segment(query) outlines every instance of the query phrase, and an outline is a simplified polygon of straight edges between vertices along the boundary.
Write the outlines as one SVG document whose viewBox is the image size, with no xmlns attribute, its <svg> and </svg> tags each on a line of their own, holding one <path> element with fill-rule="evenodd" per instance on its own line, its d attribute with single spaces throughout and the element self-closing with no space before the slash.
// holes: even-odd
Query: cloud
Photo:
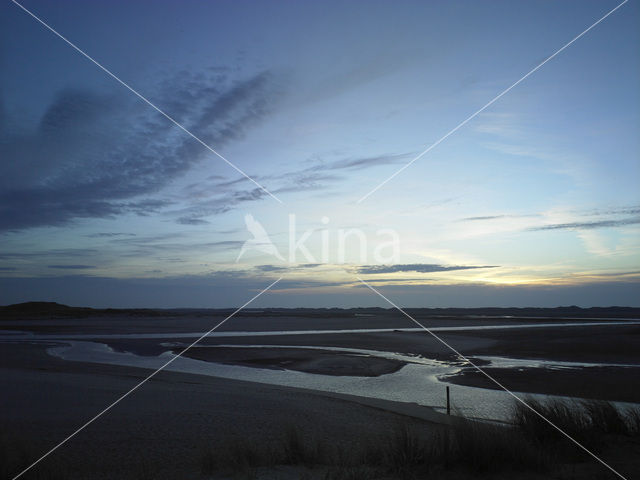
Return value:
<svg viewBox="0 0 640 480">
<path fill-rule="evenodd" d="M 385 278 L 369 278 L 365 281 L 370 284 L 379 284 L 383 286 L 394 285 L 410 285 L 416 283 L 423 285 L 425 281 L 436 282 L 440 279 L 433 278 L 417 277 L 410 277 L 408 278 L 405 277 L 401 278 L 391 278 L 393 279 Z"/>
<path fill-rule="evenodd" d="M 635 215 L 640 213 L 640 206 L 628 206 L 599 209 L 595 209 L 588 211 L 581 211 L 580 214 L 587 216 L 615 215 Z"/>
<path fill-rule="evenodd" d="M 190 239 L 188 235 L 184 233 L 166 233 L 168 234 L 114 238 L 109 240 L 109 244 L 117 249 L 119 256 L 131 257 L 135 257 L 161 254 L 166 255 L 180 254 L 186 252 L 194 253 L 199 252 L 208 252 L 234 250 L 239 249 L 245 241 L 238 240 L 224 240 L 204 242 L 198 242 Z"/>
<path fill-rule="evenodd" d="M 640 224 L 640 217 L 630 217 L 625 219 L 579 222 L 560 223 L 531 227 L 526 230 L 528 231 L 566 230 L 587 229 L 607 228 Z"/>
<path fill-rule="evenodd" d="M 534 217 L 538 217 L 541 215 L 537 214 L 516 215 L 512 214 L 501 214 L 497 215 L 479 216 L 467 217 L 463 218 L 457 221 L 464 222 L 483 221 L 487 221 L 505 219 L 528 218 Z"/>
<path fill-rule="evenodd" d="M 373 156 L 355 157 L 348 157 L 328 161 L 315 158 L 310 161 L 311 165 L 297 171 L 284 174 L 279 178 L 299 180 L 307 178 L 312 180 L 319 179 L 323 179 L 323 176 L 329 176 L 329 178 L 341 178 L 332 172 L 338 172 L 342 170 L 347 170 L 352 171 L 371 168 L 376 166 L 400 164 L 414 156 L 415 152 L 405 152 L 392 154 L 387 153 Z"/>
<path fill-rule="evenodd" d="M 323 264 L 311 263 L 306 264 L 292 265 L 283 266 L 267 264 L 265 265 L 258 265 L 253 268 L 261 272 L 284 272 L 298 270 L 305 270 L 318 267 Z"/>
<path fill-rule="evenodd" d="M 388 154 L 376 156 L 372 156 L 360 158 L 340 160 L 332 161 L 328 168 L 332 170 L 339 169 L 351 169 L 349 170 L 369 168 L 373 166 L 393 164 L 398 164 L 413 155 L 412 153 L 404 153 L 400 154 Z"/>
<path fill-rule="evenodd" d="M 630 205 L 631 206 L 610 207 L 597 208 L 588 210 L 584 209 L 564 210 L 559 212 L 524 214 L 502 214 L 466 217 L 455 221 L 458 222 L 492 222 L 502 220 L 514 220 L 532 218 L 540 219 L 535 224 L 529 223 L 524 225 L 520 222 L 501 222 L 504 226 L 512 230 L 526 231 L 579 230 L 583 231 L 604 228 L 629 226 L 640 223 L 640 219 L 637 215 L 640 211 L 640 206 Z M 593 250 L 601 253 L 606 250 L 600 246 Z M 545 221 L 553 223 L 541 223 Z"/>
<path fill-rule="evenodd" d="M 601 278 L 612 277 L 617 279 L 621 279 L 625 280 L 629 277 L 637 277 L 640 281 L 640 270 L 630 270 L 628 271 L 622 271 L 606 273 L 577 273 L 572 276 L 579 278 L 583 277 L 592 278 Z"/>
<path fill-rule="evenodd" d="M 509 215 L 493 215 L 491 216 L 482 216 L 468 217 L 460 219 L 459 221 L 482 221 L 500 219 L 509 217 Z"/>
<path fill-rule="evenodd" d="M 378 274 L 402 272 L 411 272 L 426 273 L 441 272 L 461 270 L 479 269 L 484 268 L 496 268 L 499 266 L 461 266 L 451 265 L 429 264 L 398 264 L 394 265 L 370 265 L 357 267 L 357 272 L 361 274 Z"/>
<path fill-rule="evenodd" d="M 268 265 L 260 265 L 253 267 L 257 270 L 263 272 L 281 272 L 286 271 L 290 268 L 284 266 Z"/>
<path fill-rule="evenodd" d="M 520 137 L 523 133 L 522 129 L 518 124 L 518 119 L 516 115 L 511 113 L 483 112 L 478 118 L 478 120 L 473 127 L 475 131 L 482 133 L 501 136 L 512 137 Z"/>
<path fill-rule="evenodd" d="M 56 249 L 44 250 L 36 252 L 10 252 L 0 253 L 0 260 L 5 260 L 14 259 L 21 260 L 34 259 L 49 257 L 62 258 L 60 257 L 72 258 L 92 256 L 99 252 L 95 249 L 87 248 L 70 248 L 68 249 Z"/>
<path fill-rule="evenodd" d="M 63 269 L 78 270 L 96 268 L 95 266 L 87 265 L 48 265 L 47 267 L 51 269 Z"/>
<path fill-rule="evenodd" d="M 278 182 L 282 185 L 272 191 L 278 192 L 295 191 L 304 191 L 315 188 L 322 188 L 326 186 L 321 182 L 338 181 L 344 178 L 339 171 L 353 171 L 370 168 L 376 166 L 402 164 L 404 160 L 410 159 L 415 153 L 382 154 L 373 156 L 355 157 L 347 157 L 328 161 L 315 157 L 306 161 L 309 166 L 279 174 L 263 175 L 250 175 L 261 182 Z M 201 195 L 205 192 L 218 192 L 222 190 L 227 190 L 240 184 L 250 182 L 244 177 L 238 177 L 234 179 L 220 179 L 220 177 L 209 178 L 206 181 L 190 185 L 186 188 L 194 195 Z"/>
<path fill-rule="evenodd" d="M 180 215 L 177 220 L 179 224 L 188 225 L 201 225 L 209 223 L 204 217 L 221 214 L 231 210 L 238 205 L 247 202 L 257 201 L 268 195 L 264 190 L 256 187 L 250 190 L 228 191 L 214 197 L 210 199 L 193 203 L 190 206 L 168 213 Z"/>
<path fill-rule="evenodd" d="M 109 238 L 125 236 L 136 236 L 136 235 L 132 233 L 116 232 L 98 232 L 96 233 L 84 235 L 88 238 Z"/>
<path fill-rule="evenodd" d="M 224 213 L 242 203 L 260 200 L 268 194 L 261 189 L 256 187 L 245 177 L 238 177 L 231 179 L 215 175 L 200 182 L 193 183 L 184 188 L 184 193 L 192 200 L 189 206 L 169 213 L 177 216 L 177 223 L 184 225 L 203 225 L 209 223 L 205 218 L 210 216 Z M 250 173 L 251 177 L 262 184 L 274 184 L 279 186 L 269 188 L 275 194 L 289 192 L 319 190 L 327 187 L 328 182 L 338 182 L 346 178 L 338 172 L 345 171 L 355 171 L 381 165 L 398 164 L 411 157 L 412 153 L 402 153 L 351 158 L 352 157 L 328 161 L 314 159 L 310 161 L 310 165 L 301 169 L 280 174 L 260 175 Z M 243 188 L 247 184 L 250 188 Z"/>
<path fill-rule="evenodd" d="M 177 219 L 176 222 L 183 225 L 205 225 L 211 223 L 207 221 L 202 219 L 195 216 L 182 216 Z"/>
<path fill-rule="evenodd" d="M 170 201 L 154 198 L 160 190 L 185 173 L 208 153 L 205 148 L 163 117 L 125 92 L 115 95 L 76 89 L 67 89 L 59 93 L 44 113 L 37 128 L 29 134 L 15 133 L 18 128 L 4 128 L 0 133 L 0 218 L 0 230 L 15 230 L 44 225 L 62 225 L 79 218 L 107 218 L 129 212 L 141 215 L 154 213 L 170 205 Z M 157 104 L 205 142 L 218 148 L 244 136 L 248 129 L 269 115 L 279 94 L 272 73 L 263 72 L 241 80 L 232 79 L 228 74 L 217 72 L 208 76 L 182 72 L 154 88 L 151 96 Z M 252 191 L 234 196 L 235 203 L 261 198 Z"/>
</svg>

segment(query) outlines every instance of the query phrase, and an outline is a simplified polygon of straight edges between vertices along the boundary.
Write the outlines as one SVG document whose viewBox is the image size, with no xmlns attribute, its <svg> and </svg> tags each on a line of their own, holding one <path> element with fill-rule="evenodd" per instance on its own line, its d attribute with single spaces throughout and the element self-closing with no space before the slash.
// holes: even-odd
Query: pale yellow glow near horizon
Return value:
<svg viewBox="0 0 640 480">
<path fill-rule="evenodd" d="M 378 286 L 412 286 L 416 287 L 433 285 L 446 286 L 464 285 L 527 286 L 582 285 L 599 282 L 634 281 L 640 280 L 640 272 L 582 271 L 575 268 L 568 272 L 556 266 L 549 266 L 549 268 L 529 267 L 485 269 L 481 272 L 473 270 L 422 273 L 409 271 L 377 274 L 358 273 L 357 265 L 323 265 L 310 269 L 294 269 L 283 274 L 286 278 L 312 283 L 317 282 L 317 286 L 304 287 L 324 291 L 351 287 L 358 284 L 357 276 L 374 283 Z M 299 288 L 293 287 L 290 291 L 297 291 Z"/>
</svg>

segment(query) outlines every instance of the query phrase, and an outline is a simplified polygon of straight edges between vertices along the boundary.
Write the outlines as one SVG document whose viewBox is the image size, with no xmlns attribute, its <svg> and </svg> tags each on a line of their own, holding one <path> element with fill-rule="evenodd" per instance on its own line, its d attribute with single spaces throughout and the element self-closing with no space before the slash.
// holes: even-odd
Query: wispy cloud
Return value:
<svg viewBox="0 0 640 480">
<path fill-rule="evenodd" d="M 123 237 L 136 236 L 136 235 L 132 233 L 116 232 L 100 232 L 91 234 L 84 235 L 88 238 L 106 238 Z"/>
<path fill-rule="evenodd" d="M 630 226 L 640 223 L 640 217 L 636 216 L 640 211 L 640 206 L 630 205 L 632 206 L 608 207 L 589 209 L 570 209 L 554 210 L 542 213 L 520 214 L 511 214 L 507 213 L 501 214 L 472 216 L 459 219 L 454 222 L 487 225 L 481 233 L 494 233 L 498 231 L 538 231 L 571 230 L 582 231 L 606 228 Z M 531 221 L 525 219 L 536 219 Z"/>
<path fill-rule="evenodd" d="M 413 152 L 405 152 L 401 153 L 387 153 L 373 156 L 353 157 L 346 157 L 329 160 L 315 157 L 306 161 L 307 165 L 304 168 L 262 178 L 269 180 L 281 181 L 286 184 L 280 189 L 289 189 L 296 188 L 300 190 L 305 190 L 310 187 L 323 187 L 322 182 L 333 181 L 338 181 L 344 178 L 341 172 L 350 171 L 356 171 L 379 166 L 400 164 L 412 156 Z"/>
<path fill-rule="evenodd" d="M 305 270 L 318 267 L 323 264 L 311 263 L 308 264 L 292 265 L 288 265 L 284 266 L 268 264 L 264 265 L 258 265 L 253 268 L 261 272 L 277 272 L 298 271 Z"/>
<path fill-rule="evenodd" d="M 640 206 L 636 205 L 628 206 L 594 209 L 579 211 L 580 214 L 587 216 L 617 215 L 633 215 L 640 214 Z"/>
<path fill-rule="evenodd" d="M 476 216 L 470 217 L 466 217 L 459 220 L 461 222 L 486 221 L 505 219 L 537 217 L 541 215 L 537 214 L 517 215 L 513 214 L 497 214 L 499 215 Z"/>
<path fill-rule="evenodd" d="M 244 203 L 257 201 L 268 195 L 265 191 L 259 188 L 254 188 L 247 190 L 237 190 L 220 188 L 216 188 L 213 195 L 209 198 L 202 200 L 191 201 L 188 206 L 166 212 L 170 215 L 176 217 L 176 222 L 183 225 L 205 225 L 211 222 L 206 218 L 208 217 L 225 213 L 237 206 Z M 278 189 L 270 189 L 275 193 L 279 193 Z M 252 178 L 258 178 L 259 181 L 264 181 L 256 176 L 252 176 Z"/>
<path fill-rule="evenodd" d="M 518 119 L 516 115 L 512 113 L 502 112 L 483 112 L 478 118 L 478 120 L 474 127 L 474 130 L 481 133 L 502 136 L 516 137 L 522 135 L 522 130 L 518 125 Z"/>
<path fill-rule="evenodd" d="M 199 253 L 205 252 L 209 253 L 221 251 L 234 250 L 240 248 L 244 242 L 240 240 L 231 240 L 197 241 L 191 238 L 186 233 L 168 233 L 155 235 L 114 238 L 109 240 L 109 245 L 115 248 L 120 256 L 134 257 L 139 256 L 152 256 L 160 254 L 169 255 L 180 254 L 184 252 Z"/>
<path fill-rule="evenodd" d="M 0 156 L 8 161 L 0 163 L 0 230 L 15 230 L 44 225 L 61 225 L 78 218 L 107 218 L 128 212 L 143 215 L 156 212 L 170 205 L 171 201 L 153 197 L 164 187 L 185 173 L 208 154 L 206 150 L 153 111 L 127 95 L 108 95 L 85 90 L 68 89 L 59 93 L 45 111 L 36 130 L 29 134 L 16 134 L 14 128 L 3 128 L 0 134 Z M 209 144 L 219 147 L 243 137 L 252 126 L 261 121 L 273 110 L 278 91 L 271 73 L 264 72 L 239 80 L 226 71 L 210 75 L 182 72 L 154 87 L 154 100 L 171 115 Z M 256 199 L 256 194 L 234 197 L 235 203 Z"/>
<path fill-rule="evenodd" d="M 74 270 L 79 270 L 96 268 L 95 266 L 89 265 L 48 265 L 48 268 L 53 269 Z"/>
<path fill-rule="evenodd" d="M 529 231 L 562 230 L 569 230 L 592 229 L 616 227 L 640 224 L 640 217 L 630 217 L 630 218 L 611 220 L 590 221 L 584 222 L 574 222 L 550 224 L 532 227 L 526 229 Z"/>
<path fill-rule="evenodd" d="M 176 220 L 178 224 L 187 225 L 206 225 L 211 223 L 207 221 L 197 217 L 198 216 L 181 216 Z"/>
<path fill-rule="evenodd" d="M 306 166 L 296 170 L 266 175 L 251 173 L 251 177 L 262 183 L 268 183 L 273 193 L 281 193 L 320 190 L 340 182 L 347 177 L 340 172 L 356 171 L 383 165 L 397 164 L 410 157 L 411 153 L 399 153 L 360 157 L 348 157 L 327 161 L 316 158 L 309 160 Z M 244 177 L 231 178 L 212 176 L 200 182 L 193 183 L 184 188 L 184 193 L 190 199 L 189 206 L 169 212 L 177 218 L 177 222 L 184 225 L 204 225 L 209 223 L 208 217 L 225 213 L 240 204 L 260 200 L 267 194 L 259 188 L 247 188 L 250 182 Z"/>
<path fill-rule="evenodd" d="M 32 251 L 8 252 L 0 253 L 0 260 L 13 260 L 38 259 L 50 257 L 51 258 L 76 258 L 93 256 L 99 252 L 95 249 L 89 248 L 70 248 L 68 249 L 53 249 L 37 251 L 37 252 Z"/>
<path fill-rule="evenodd" d="M 494 265 L 480 266 L 450 265 L 432 264 L 397 264 L 395 265 L 370 265 L 357 267 L 357 272 L 361 274 L 378 274 L 402 272 L 413 272 L 424 273 L 443 272 L 461 270 L 481 269 L 486 268 L 495 268 L 499 267 Z"/>
</svg>

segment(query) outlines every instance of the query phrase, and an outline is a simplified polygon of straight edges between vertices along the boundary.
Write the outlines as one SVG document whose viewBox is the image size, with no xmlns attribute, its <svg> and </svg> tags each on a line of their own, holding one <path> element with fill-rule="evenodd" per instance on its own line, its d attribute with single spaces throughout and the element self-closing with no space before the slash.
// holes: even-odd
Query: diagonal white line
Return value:
<svg viewBox="0 0 640 480">
<path fill-rule="evenodd" d="M 32 12 L 15 0 L 10 0 L 17 6 L 33 18 L 83 56 L 89 60 L 111 77 L 134 94 L 151 107 L 207 149 L 218 157 L 243 176 L 249 180 L 279 203 L 283 204 L 282 200 L 268 190 L 221 154 L 214 149 L 165 112 L 128 84 L 122 80 L 108 69 L 53 28 Z"/>
<path fill-rule="evenodd" d="M 438 140 L 423 151 L 370 191 L 356 202 L 359 204 L 399 174 L 442 142 L 474 118 L 531 75 L 575 42 L 625 4 L 629 0 L 625 0 L 611 10 L 602 17 L 547 58 L 523 76 L 518 80 L 464 120 Z"/>
<path fill-rule="evenodd" d="M 419 322 L 397 305 L 368 283 L 359 277 L 356 277 L 360 282 L 391 305 L 400 312 L 458 356 L 464 360 L 499 387 L 514 398 L 567 438 L 607 468 L 621 479 L 627 480 L 625 477 L 580 443 L 559 427 L 549 420 L 523 400 L 508 389 L 492 376 L 469 359 L 436 334 Z"/>
<path fill-rule="evenodd" d="M 280 277 L 257 294 L 212 328 L 206 332 L 187 347 L 176 355 L 129 390 L 101 411 L 48 451 L 26 468 L 12 478 L 14 480 L 19 478 L 75 436 L 92 423 L 103 415 L 136 390 L 158 373 L 163 370 L 190 349 L 218 328 L 252 302 L 279 282 L 284 277 Z"/>
</svg>

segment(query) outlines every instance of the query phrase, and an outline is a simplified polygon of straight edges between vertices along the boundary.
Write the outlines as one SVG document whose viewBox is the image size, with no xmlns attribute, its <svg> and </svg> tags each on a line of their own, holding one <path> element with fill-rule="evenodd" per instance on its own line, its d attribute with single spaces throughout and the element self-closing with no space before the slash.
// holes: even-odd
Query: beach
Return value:
<svg viewBox="0 0 640 480">
<path fill-rule="evenodd" d="M 61 478 L 219 478 L 201 473 L 203 452 L 220 449 L 240 439 L 256 445 L 278 445 L 284 428 L 292 426 L 313 440 L 347 450 L 372 439 L 383 438 L 400 425 L 408 424 L 430 435 L 454 423 L 456 416 L 473 414 L 464 402 L 485 397 L 487 415 L 491 415 L 493 399 L 504 399 L 498 388 L 465 362 L 467 357 L 514 392 L 612 400 L 622 402 L 638 402 L 638 352 L 634 347 L 640 327 L 634 323 L 583 325 L 584 320 L 552 320 L 559 325 L 546 328 L 549 319 L 422 319 L 441 341 L 424 331 L 416 331 L 396 316 L 332 318 L 284 317 L 245 317 L 185 350 L 216 318 L 184 315 L 151 316 L 105 315 L 79 318 L 28 318 L 3 321 L 1 380 L 5 387 L 0 406 L 3 441 L 20 450 L 20 458 L 37 459 L 110 405 L 108 410 L 35 467 L 48 472 L 62 472 Z M 182 357 L 122 399 L 160 364 L 178 354 Z M 455 412 L 451 418 L 445 414 L 445 386 L 450 384 Z M 297 478 L 306 467 L 287 467 L 280 471 L 282 478 Z M 599 467 L 582 457 L 579 468 L 591 473 Z M 617 462 L 620 469 L 630 468 L 626 456 Z M 536 361 L 539 365 L 519 367 L 517 361 Z M 618 350 L 607 349 L 602 342 L 617 343 Z M 517 365 L 501 365 L 500 360 L 506 358 Z M 344 319 L 345 331 L 337 334 L 336 330 Z M 445 343 L 455 348 L 464 358 L 456 355 Z M 416 396 L 408 397 L 412 385 Z"/>
</svg>

